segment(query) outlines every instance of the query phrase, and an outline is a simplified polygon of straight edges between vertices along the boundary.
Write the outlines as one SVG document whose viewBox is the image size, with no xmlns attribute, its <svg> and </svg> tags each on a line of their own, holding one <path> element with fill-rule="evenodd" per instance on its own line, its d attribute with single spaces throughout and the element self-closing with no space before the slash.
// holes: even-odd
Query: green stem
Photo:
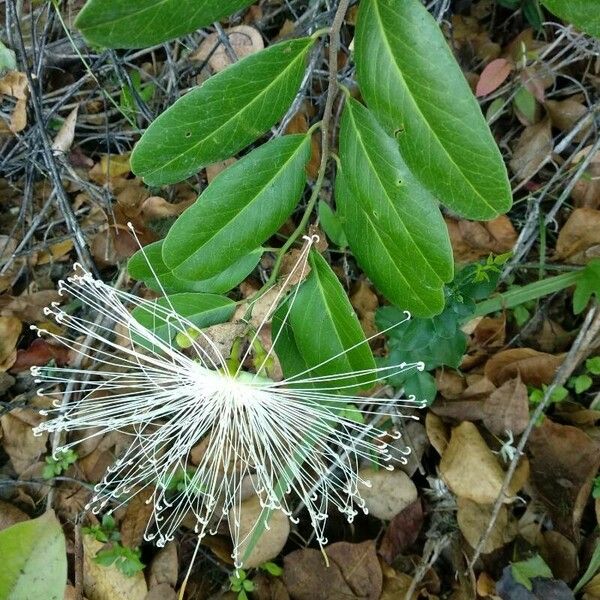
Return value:
<svg viewBox="0 0 600 600">
<path fill-rule="evenodd" d="M 572 286 L 576 284 L 580 278 L 581 270 L 577 270 L 552 277 L 546 278 L 524 286 L 516 286 L 503 293 L 484 301 L 480 302 L 476 305 L 474 314 L 470 318 L 482 316 L 505 309 L 510 309 L 529 301 L 554 293 Z"/>
</svg>

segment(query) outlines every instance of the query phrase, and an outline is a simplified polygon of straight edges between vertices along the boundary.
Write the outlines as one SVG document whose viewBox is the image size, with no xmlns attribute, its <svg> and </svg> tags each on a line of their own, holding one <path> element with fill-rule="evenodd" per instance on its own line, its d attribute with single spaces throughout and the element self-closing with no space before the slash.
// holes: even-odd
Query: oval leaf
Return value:
<svg viewBox="0 0 600 600">
<path fill-rule="evenodd" d="M 175 275 L 187 279 L 205 279 L 215 276 L 261 244 L 277 231 L 292 212 L 297 203 L 306 182 L 305 166 L 310 157 L 310 136 L 297 134 L 274 139 L 248 154 L 217 176 L 193 205 L 186 209 L 171 228 L 164 242 L 162 255 L 165 264 L 174 271 Z"/>
<path fill-rule="evenodd" d="M 251 4 L 254 0 L 178 0 L 88 0 L 76 19 L 75 24 L 89 43 L 111 48 L 140 48 L 160 43 L 197 30 L 233 13 Z"/>
<path fill-rule="evenodd" d="M 559 17 L 563 20 L 573 24 L 583 31 L 600 39 L 600 8 L 597 0 L 542 0 L 542 4 L 550 11 Z"/>
<path fill-rule="evenodd" d="M 355 43 L 358 82 L 368 105 L 389 132 L 396 136 L 404 159 L 411 170 L 442 202 L 465 217 L 472 219 L 490 219 L 507 210 L 511 203 L 511 192 L 503 160 L 479 107 L 436 22 L 419 0 L 362 0 L 360 7 Z"/>
<path fill-rule="evenodd" d="M 232 316 L 235 309 L 235 302 L 228 298 L 219 295 L 196 293 L 180 293 L 158 299 L 154 302 L 161 308 L 171 309 L 200 329 L 226 321 Z M 168 321 L 159 313 L 154 312 L 151 308 L 138 307 L 131 312 L 133 316 L 141 325 L 154 332 L 161 340 L 170 341 L 182 328 L 172 319 Z"/>
<path fill-rule="evenodd" d="M 355 100 L 349 100 L 343 113 L 340 136 L 340 155 L 342 170 L 338 175 L 336 187 L 336 201 L 351 250 L 368 276 L 390 302 L 419 316 L 430 316 L 442 311 L 444 304 L 443 284 L 453 277 L 453 257 L 447 229 L 435 199 L 411 174 L 404 163 L 393 139 L 389 138 L 370 111 Z"/>
<path fill-rule="evenodd" d="M 304 73 L 306 55 L 313 42 L 309 37 L 280 43 L 243 59 L 216 75 L 178 100 L 149 126 L 137 144 L 131 156 L 132 171 L 150 185 L 158 185 L 179 182 L 207 165 L 228 158 L 264 134 L 284 113 L 294 99 Z"/>
<path fill-rule="evenodd" d="M 375 368 L 374 359 L 359 322 L 340 282 L 325 260 L 317 253 L 311 252 L 309 259 L 311 272 L 296 294 L 279 308 L 273 320 L 273 337 L 276 351 L 286 377 L 293 384 L 293 377 L 309 370 L 298 378 L 342 375 Z M 357 376 L 343 379 L 338 382 L 320 382 L 319 387 L 341 388 L 344 393 L 351 393 L 346 386 L 367 387 L 372 384 L 372 375 Z"/>
<path fill-rule="evenodd" d="M 144 281 L 149 288 L 162 293 L 193 292 L 202 292 L 216 294 L 220 294 L 228 292 L 247 277 L 255 269 L 263 253 L 263 248 L 258 248 L 241 258 L 226 269 L 213 277 L 203 280 L 187 280 L 179 278 L 167 267 L 162 258 L 163 240 L 147 245 L 130 258 L 128 265 L 128 272 L 135 279 Z"/>
<path fill-rule="evenodd" d="M 50 600 L 63 600 L 67 581 L 67 567 L 65 541 L 61 526 L 53 512 L 49 511 L 39 518 L 19 523 L 0 532 L 0 555 L 2 559 L 2 567 L 0 571 L 0 598 L 15 600 L 27 600 L 33 598 L 42 598 Z"/>
</svg>

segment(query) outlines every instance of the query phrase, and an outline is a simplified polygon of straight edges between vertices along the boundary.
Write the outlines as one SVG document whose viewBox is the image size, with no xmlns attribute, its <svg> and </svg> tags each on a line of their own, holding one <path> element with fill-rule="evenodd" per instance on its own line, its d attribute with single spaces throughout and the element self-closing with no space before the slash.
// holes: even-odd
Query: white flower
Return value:
<svg viewBox="0 0 600 600">
<path fill-rule="evenodd" d="M 239 521 L 243 485 L 254 490 L 266 510 L 281 510 L 294 521 L 292 505 L 299 500 L 305 505 L 320 546 L 326 543 L 324 528 L 329 509 L 334 506 L 352 520 L 359 508 L 366 512 L 359 490 L 359 464 L 369 461 L 391 469 L 387 441 L 400 435 L 386 431 L 399 406 L 418 405 L 413 397 L 401 403 L 394 399 L 354 396 L 350 382 L 357 372 L 310 378 L 305 372 L 283 381 L 274 381 L 239 369 L 231 375 L 216 343 L 201 331 L 186 351 L 158 337 L 131 316 L 130 309 L 141 306 L 169 324 L 173 333 L 187 334 L 195 326 L 168 308 L 111 287 L 84 272 L 59 283 L 59 291 L 82 303 L 81 315 L 68 314 L 56 303 L 45 310 L 64 328 L 76 334 L 69 337 L 43 331 L 78 353 L 85 364 L 78 368 L 35 367 L 31 370 L 44 387 L 38 393 L 54 398 L 53 408 L 41 412 L 52 417 L 34 429 L 36 433 L 80 431 L 79 438 L 56 448 L 55 455 L 85 440 L 117 430 L 131 436 L 131 444 L 95 487 L 95 494 L 88 506 L 95 512 L 113 510 L 139 493 L 153 506 L 153 516 L 146 529 L 146 538 L 162 545 L 171 539 L 187 514 L 194 513 L 198 537 L 215 532 L 227 517 L 233 541 L 233 558 L 238 567 L 244 562 L 239 550 L 250 534 L 241 539 Z M 423 364 L 403 364 L 360 372 L 373 384 L 389 376 L 414 368 L 423 369 Z M 309 240 L 287 281 L 305 270 L 308 251 L 313 240 Z M 358 419 L 345 409 L 349 403 L 357 406 L 362 418 Z M 282 285 L 264 324 L 287 289 Z M 129 338 L 127 344 L 115 334 L 115 329 Z"/>
</svg>

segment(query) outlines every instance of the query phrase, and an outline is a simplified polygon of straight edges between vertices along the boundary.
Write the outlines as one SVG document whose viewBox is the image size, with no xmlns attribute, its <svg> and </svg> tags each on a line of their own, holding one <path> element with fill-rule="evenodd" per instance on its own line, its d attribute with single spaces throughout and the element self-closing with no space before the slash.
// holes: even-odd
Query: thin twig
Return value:
<svg viewBox="0 0 600 600">
<path fill-rule="evenodd" d="M 544 413 L 556 388 L 564 384 L 590 350 L 595 339 L 600 331 L 600 309 L 595 305 L 588 312 L 578 335 L 564 361 L 558 371 L 551 385 L 546 389 L 542 400 L 532 415 L 527 426 L 521 437 L 514 456 L 510 463 L 486 529 L 480 539 L 468 564 L 469 569 L 473 569 L 493 529 L 500 511 L 507 496 L 509 487 L 530 435 Z"/>
<path fill-rule="evenodd" d="M 99 278 L 98 272 L 85 239 L 78 224 L 68 197 L 62 183 L 60 173 L 52 149 L 50 140 L 45 127 L 45 121 L 36 83 L 33 78 L 28 68 L 27 54 L 21 30 L 19 24 L 14 0 L 7 0 L 7 6 L 16 30 L 15 42 L 22 67 L 26 74 L 29 86 L 31 102 L 34 112 L 37 129 L 41 139 L 44 158 L 54 189 L 60 210 L 65 218 L 67 225 L 73 236 L 76 252 L 79 260 L 85 268 Z"/>
</svg>

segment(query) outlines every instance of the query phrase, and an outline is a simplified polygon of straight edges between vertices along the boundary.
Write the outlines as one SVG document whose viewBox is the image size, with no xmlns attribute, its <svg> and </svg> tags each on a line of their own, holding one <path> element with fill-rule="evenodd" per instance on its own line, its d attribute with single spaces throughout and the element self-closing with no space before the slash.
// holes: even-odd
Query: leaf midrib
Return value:
<svg viewBox="0 0 600 600">
<path fill-rule="evenodd" d="M 208 134 L 189 148 L 175 157 L 164 163 L 159 167 L 147 172 L 144 176 L 145 179 L 160 171 L 168 170 L 169 165 L 179 160 L 183 157 L 195 151 L 197 147 L 203 144 L 211 137 L 215 135 L 241 115 L 248 111 L 259 99 L 262 100 L 265 96 L 279 81 L 296 63 L 299 59 L 303 59 L 305 53 L 309 47 L 308 44 L 275 78 L 272 82 L 267 85 L 253 100 L 215 129 L 211 130 Z"/>
<path fill-rule="evenodd" d="M 495 213 L 497 212 L 496 208 L 488 202 L 484 196 L 480 193 L 470 180 L 464 175 L 462 170 L 449 153 L 440 139 L 421 110 L 413 93 L 411 88 L 402 74 L 400 66 L 395 57 L 383 23 L 382 15 L 380 13 L 378 5 L 379 0 L 372 0 L 374 11 L 382 33 L 382 37 L 386 49 L 396 67 L 400 79 L 403 83 L 414 106 L 417 112 L 442 151 L 447 157 L 450 162 L 460 174 L 463 180 L 466 181 L 477 197 L 479 197 L 485 205 Z"/>
</svg>

